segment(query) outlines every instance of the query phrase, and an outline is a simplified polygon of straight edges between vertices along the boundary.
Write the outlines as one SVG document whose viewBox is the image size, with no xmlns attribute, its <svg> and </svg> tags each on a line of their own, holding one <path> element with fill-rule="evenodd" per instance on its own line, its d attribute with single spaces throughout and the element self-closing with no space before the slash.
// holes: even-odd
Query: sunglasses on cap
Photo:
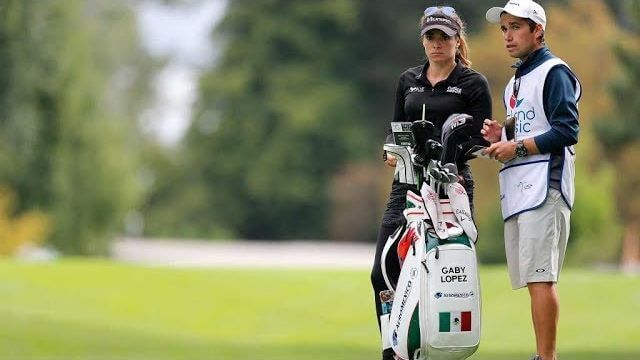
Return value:
<svg viewBox="0 0 640 360">
<path fill-rule="evenodd" d="M 431 16 L 440 13 L 450 17 L 454 17 L 457 18 L 458 16 L 454 8 L 447 6 L 432 6 L 434 7 L 429 7 L 424 10 L 424 15 L 427 16 Z"/>
</svg>

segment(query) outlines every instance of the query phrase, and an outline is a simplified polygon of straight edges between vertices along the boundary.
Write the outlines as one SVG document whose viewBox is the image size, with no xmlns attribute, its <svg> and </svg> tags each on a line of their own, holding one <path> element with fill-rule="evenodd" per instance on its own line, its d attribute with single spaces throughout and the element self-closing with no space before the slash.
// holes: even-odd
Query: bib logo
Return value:
<svg viewBox="0 0 640 360">
<path fill-rule="evenodd" d="M 532 106 L 529 110 L 524 109 L 515 111 L 519 108 L 525 99 L 518 99 L 512 95 L 510 99 L 509 105 L 512 110 L 512 113 L 508 115 L 516 118 L 515 125 L 515 134 L 524 133 L 529 133 L 531 130 L 532 121 L 536 118 L 535 110 Z"/>
<path fill-rule="evenodd" d="M 517 107 L 523 102 L 524 98 L 519 100 L 518 101 L 514 95 L 512 95 L 510 99 L 510 104 L 509 104 L 511 109 L 513 109 Z"/>
</svg>

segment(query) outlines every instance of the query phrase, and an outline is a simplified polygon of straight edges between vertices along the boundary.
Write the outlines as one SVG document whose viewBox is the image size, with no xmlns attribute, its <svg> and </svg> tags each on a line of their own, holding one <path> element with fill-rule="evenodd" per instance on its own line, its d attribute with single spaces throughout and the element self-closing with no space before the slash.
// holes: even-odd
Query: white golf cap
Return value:
<svg viewBox="0 0 640 360">
<path fill-rule="evenodd" d="M 517 17 L 533 20 L 536 23 L 541 25 L 544 30 L 546 26 L 546 15 L 544 9 L 537 3 L 531 0 L 511 0 L 503 7 L 491 7 L 486 13 L 486 18 L 489 22 L 496 23 L 500 23 L 500 15 L 505 12 Z"/>
</svg>

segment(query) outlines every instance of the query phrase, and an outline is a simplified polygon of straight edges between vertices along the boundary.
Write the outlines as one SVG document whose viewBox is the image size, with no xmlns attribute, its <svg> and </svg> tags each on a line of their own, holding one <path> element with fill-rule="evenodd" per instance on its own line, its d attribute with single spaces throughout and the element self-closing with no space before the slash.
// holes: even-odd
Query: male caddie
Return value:
<svg viewBox="0 0 640 360">
<path fill-rule="evenodd" d="M 506 50 L 511 57 L 519 59 L 515 66 L 515 74 L 506 86 L 504 100 L 507 116 L 515 119 L 513 129 L 509 131 L 494 120 L 486 119 L 481 134 L 492 144 L 484 153 L 505 164 L 499 175 L 502 212 L 505 223 L 504 233 L 507 264 L 513 289 L 527 287 L 530 295 L 533 324 L 536 339 L 537 353 L 533 359 L 556 360 L 556 337 L 559 314 L 559 301 L 556 285 L 564 256 L 569 234 L 571 208 L 574 201 L 574 164 L 575 154 L 573 145 L 577 143 L 579 129 L 577 104 L 581 90 L 578 79 L 565 62 L 553 55 L 546 46 L 544 37 L 547 21 L 544 9 L 532 0 L 511 0 L 503 7 L 493 7 L 486 12 L 488 22 L 500 24 Z"/>
</svg>

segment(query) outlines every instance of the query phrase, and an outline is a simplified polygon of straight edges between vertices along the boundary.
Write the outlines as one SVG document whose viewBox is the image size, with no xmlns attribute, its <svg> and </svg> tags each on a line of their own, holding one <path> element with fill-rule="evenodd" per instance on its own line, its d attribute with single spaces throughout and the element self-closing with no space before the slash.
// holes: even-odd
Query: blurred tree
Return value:
<svg viewBox="0 0 640 360">
<path fill-rule="evenodd" d="M 153 169 L 154 189 L 143 209 L 147 234 L 170 236 L 278 239 L 293 238 L 373 239 L 389 189 L 391 175 L 379 160 L 385 130 L 391 117 L 396 83 L 400 73 L 424 60 L 418 36 L 418 21 L 425 7 L 436 5 L 453 5 L 469 25 L 471 56 L 475 68 L 484 73 L 493 87 L 495 117 L 504 111 L 499 97 L 509 77 L 511 60 L 503 51 L 499 28 L 484 21 L 484 12 L 491 6 L 505 5 L 503 1 L 485 0 L 417 1 L 405 0 L 391 2 L 356 0 L 301 2 L 284 1 L 254 2 L 240 0 L 229 3 L 225 19 L 213 34 L 222 45 L 221 58 L 200 81 L 200 101 L 189 132 L 177 155 L 167 156 L 161 148 L 153 150 L 159 166 Z M 610 55 L 593 46 L 593 37 L 607 43 L 617 36 L 615 25 L 602 1 L 543 1 L 552 22 L 547 37 L 553 51 L 570 62 L 583 81 L 586 89 L 595 88 L 614 71 Z M 476 210 L 482 224 L 483 245 L 492 261 L 502 261 L 501 223 L 494 220 L 499 213 L 495 175 L 498 165 L 477 160 L 473 165 L 476 176 Z M 582 134 L 579 160 L 587 164 L 599 154 L 588 144 L 591 114 L 605 114 L 611 98 L 595 92 L 586 92 L 581 105 Z M 591 211 L 593 198 L 582 208 L 578 205 L 573 217 L 581 222 L 573 228 L 582 240 L 571 242 L 590 248 L 591 240 L 615 227 L 615 223 L 590 234 L 592 217 L 579 215 L 588 213 L 606 222 L 606 214 Z M 587 166 L 580 166 L 581 179 L 594 179 L 605 193 L 609 188 L 611 177 Z M 357 222 L 345 220 L 353 209 L 362 217 Z M 584 29 L 599 28 L 598 35 Z M 609 209 L 607 201 L 598 209 Z"/>
<path fill-rule="evenodd" d="M 278 0 L 266 2 L 236 1 L 229 3 L 227 13 L 218 30 L 225 42 L 225 51 L 216 68 L 202 77 L 199 110 L 187 138 L 189 179 L 206 184 L 207 194 L 192 205 L 198 210 L 188 212 L 203 214 L 190 220 L 200 223 L 204 234 L 223 231 L 247 238 L 301 238 L 326 235 L 327 196 L 325 186 L 329 175 L 367 141 L 367 132 L 358 127 L 358 120 L 354 121 L 358 99 L 350 73 L 357 65 L 352 56 L 347 56 L 358 28 L 357 9 L 352 1 L 294 2 Z"/>
<path fill-rule="evenodd" d="M 0 93 L 0 182 L 16 190 L 17 210 L 42 209 L 52 218 L 52 245 L 66 253 L 81 254 L 105 254 L 115 231 L 120 228 L 123 215 L 134 203 L 137 196 L 135 172 L 136 157 L 129 154 L 136 146 L 133 116 L 144 98 L 138 91 L 144 87 L 149 68 L 137 43 L 134 18 L 126 1 L 58 1 L 6 0 L 0 6 Z"/>
<path fill-rule="evenodd" d="M 341 182 L 356 189 L 389 188 L 390 177 L 343 176 L 353 169 L 382 172 L 378 158 L 391 115 L 397 78 L 402 71 L 423 61 L 424 55 L 418 37 L 418 21 L 426 4 L 408 0 L 394 2 L 341 0 L 294 4 L 285 0 L 263 3 L 236 1 L 230 3 L 225 19 L 215 33 L 225 45 L 222 60 L 201 80 L 201 101 L 183 150 L 189 162 L 175 167 L 188 169 L 181 179 L 187 186 L 158 185 L 145 209 L 147 229 L 151 234 L 216 237 L 284 238 L 313 237 L 347 238 L 354 232 L 333 216 L 329 221 L 327 212 L 345 213 L 344 202 L 330 192 L 338 189 L 327 184 Z M 365 224 L 375 230 L 380 213 L 367 211 Z M 182 211 L 171 212 L 162 208 L 176 208 Z M 369 239 L 371 234 L 363 234 L 358 238 Z"/>
<path fill-rule="evenodd" d="M 640 2 L 634 1 L 625 1 L 620 4 L 626 6 L 628 18 L 634 19 L 635 31 L 632 35 L 632 42 L 618 44 L 614 50 L 622 68 L 622 74 L 612 80 L 610 88 L 615 102 L 615 110 L 600 122 L 596 124 L 596 133 L 606 152 L 613 162 L 614 169 L 616 176 L 614 189 L 617 202 L 617 212 L 624 225 L 624 231 L 621 254 L 621 265 L 624 270 L 636 270 L 640 268 L 640 170 L 637 165 L 640 161 L 640 119 L 637 114 L 640 107 L 640 95 L 637 90 L 640 85 L 640 50 L 638 46 L 640 38 L 638 31 L 640 22 Z"/>
</svg>

